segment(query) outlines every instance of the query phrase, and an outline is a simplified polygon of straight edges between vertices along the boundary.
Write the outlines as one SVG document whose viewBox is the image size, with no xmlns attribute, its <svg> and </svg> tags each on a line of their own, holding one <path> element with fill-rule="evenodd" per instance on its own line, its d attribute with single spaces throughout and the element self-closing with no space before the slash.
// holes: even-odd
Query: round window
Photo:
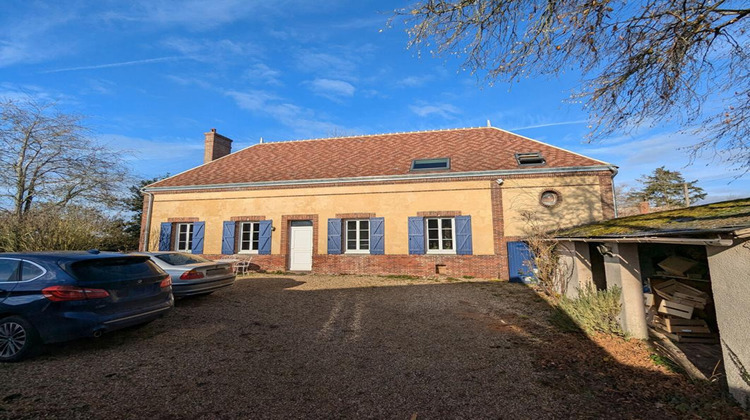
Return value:
<svg viewBox="0 0 750 420">
<path fill-rule="evenodd" d="M 558 204 L 560 200 L 560 195 L 554 191 L 549 190 L 542 193 L 541 196 L 540 201 L 542 205 L 548 207 L 552 207 Z"/>
</svg>

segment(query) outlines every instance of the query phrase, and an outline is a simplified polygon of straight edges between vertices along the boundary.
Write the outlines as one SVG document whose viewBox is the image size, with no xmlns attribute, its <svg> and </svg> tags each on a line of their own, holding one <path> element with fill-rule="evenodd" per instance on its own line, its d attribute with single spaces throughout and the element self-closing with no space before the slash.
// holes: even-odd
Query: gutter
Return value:
<svg viewBox="0 0 750 420">
<path fill-rule="evenodd" d="M 614 178 L 618 173 L 618 167 L 614 166 L 612 168 L 611 182 L 612 188 L 612 195 L 614 211 L 614 217 L 618 219 L 618 208 L 617 199 L 615 191 L 615 182 Z"/>
<path fill-rule="evenodd" d="M 575 173 L 580 173 L 607 170 L 617 174 L 617 167 L 610 165 L 595 165 L 597 166 L 577 167 L 539 168 L 515 170 L 473 171 L 469 172 L 437 173 L 413 175 L 409 174 L 405 175 L 370 176 L 339 178 L 270 181 L 196 185 L 153 187 L 145 187 L 141 189 L 143 193 L 165 191 L 197 191 L 211 189 L 262 187 L 308 185 L 321 185 L 341 183 L 384 182 L 411 180 L 438 179 L 449 179 L 471 177 L 505 176 L 523 174 Z"/>
<path fill-rule="evenodd" d="M 670 244 L 693 245 L 703 245 L 728 247 L 733 245 L 734 241 L 731 239 L 716 238 L 712 239 L 688 238 L 676 238 L 654 237 L 611 237 L 589 238 L 578 238 L 574 237 L 570 238 L 563 237 L 554 239 L 560 241 L 583 242 L 592 243 L 590 242 L 601 243 L 611 242 L 618 243 L 663 243 Z"/>
<path fill-rule="evenodd" d="M 147 192 L 145 187 L 140 190 L 143 194 L 149 198 L 146 216 L 146 221 L 145 228 L 143 231 L 143 242 L 141 251 L 146 252 L 148 251 L 148 246 L 150 239 L 150 234 L 151 222 L 153 203 L 153 193 Z"/>
</svg>

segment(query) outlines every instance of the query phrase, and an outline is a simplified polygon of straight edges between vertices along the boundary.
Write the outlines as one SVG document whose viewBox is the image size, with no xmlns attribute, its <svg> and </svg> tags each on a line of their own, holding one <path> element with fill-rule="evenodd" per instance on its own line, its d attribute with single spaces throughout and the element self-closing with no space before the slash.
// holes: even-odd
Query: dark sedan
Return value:
<svg viewBox="0 0 750 420">
<path fill-rule="evenodd" d="M 171 275 L 174 297 L 181 297 L 197 295 L 207 295 L 218 289 L 234 285 L 236 276 L 232 269 L 231 264 L 213 261 L 202 257 L 190 254 L 177 252 L 151 252 L 149 253 L 140 253 L 136 255 L 149 255 L 158 266 Z"/>
<path fill-rule="evenodd" d="M 171 278 L 147 257 L 94 251 L 83 252 L 0 253 L 0 362 L 18 361 L 29 355 L 38 344 L 59 342 L 85 337 L 95 337 L 107 332 L 130 326 L 152 321 L 167 312 L 174 304 L 171 288 Z"/>
</svg>

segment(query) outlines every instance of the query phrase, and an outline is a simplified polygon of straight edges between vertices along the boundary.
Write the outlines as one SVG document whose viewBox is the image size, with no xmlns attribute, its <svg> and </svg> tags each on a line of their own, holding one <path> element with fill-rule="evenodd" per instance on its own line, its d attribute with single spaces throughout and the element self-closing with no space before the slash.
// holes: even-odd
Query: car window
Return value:
<svg viewBox="0 0 750 420">
<path fill-rule="evenodd" d="M 45 273 L 44 269 L 32 263 L 27 261 L 23 261 L 22 266 L 22 281 L 26 281 L 35 279 L 39 277 Z"/>
<path fill-rule="evenodd" d="M 124 258 L 102 259 L 89 260 L 77 262 L 72 267 L 73 274 L 80 280 L 85 282 L 94 281 L 119 280 L 130 280 L 160 275 L 164 272 L 146 257 L 142 258 Z"/>
<path fill-rule="evenodd" d="M 210 262 L 212 261 L 205 258 L 189 254 L 179 253 L 171 253 L 169 254 L 163 254 L 155 255 L 155 257 L 171 265 L 181 265 L 192 264 L 199 263 Z"/>
<path fill-rule="evenodd" d="M 18 281 L 19 277 L 19 272 L 20 260 L 10 259 L 0 259 L 0 282 Z"/>
</svg>

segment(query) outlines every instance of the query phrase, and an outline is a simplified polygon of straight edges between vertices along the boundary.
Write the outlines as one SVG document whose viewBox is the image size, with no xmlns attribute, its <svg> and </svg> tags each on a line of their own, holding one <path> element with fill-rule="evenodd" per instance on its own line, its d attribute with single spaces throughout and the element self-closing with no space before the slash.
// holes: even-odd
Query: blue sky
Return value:
<svg viewBox="0 0 750 420">
<path fill-rule="evenodd" d="M 498 83 L 492 87 L 461 69 L 461 62 L 406 49 L 405 27 L 395 20 L 389 29 L 387 23 L 394 9 L 407 6 L 408 2 L 364 1 L 286 1 L 202 0 L 65 1 L 6 0 L 0 20 L 0 96 L 9 97 L 27 94 L 58 101 L 64 111 L 86 114 L 98 141 L 125 155 L 136 176 L 147 177 L 180 172 L 202 163 L 203 133 L 212 128 L 234 140 L 234 151 L 258 142 L 261 136 L 267 141 L 482 126 L 486 123 L 619 165 L 618 184 L 636 185 L 635 179 L 659 166 L 682 171 L 688 180 L 696 179 L 709 194 L 708 201 L 750 196 L 750 176 L 733 181 L 735 173 L 706 157 L 689 166 L 687 153 L 680 148 L 693 142 L 693 135 L 677 133 L 676 127 L 665 126 L 642 129 L 637 134 L 619 135 L 595 144 L 584 143 L 588 126 L 581 105 L 567 99 L 580 80 L 575 70 L 556 78 L 526 79 L 512 85 Z"/>
</svg>

